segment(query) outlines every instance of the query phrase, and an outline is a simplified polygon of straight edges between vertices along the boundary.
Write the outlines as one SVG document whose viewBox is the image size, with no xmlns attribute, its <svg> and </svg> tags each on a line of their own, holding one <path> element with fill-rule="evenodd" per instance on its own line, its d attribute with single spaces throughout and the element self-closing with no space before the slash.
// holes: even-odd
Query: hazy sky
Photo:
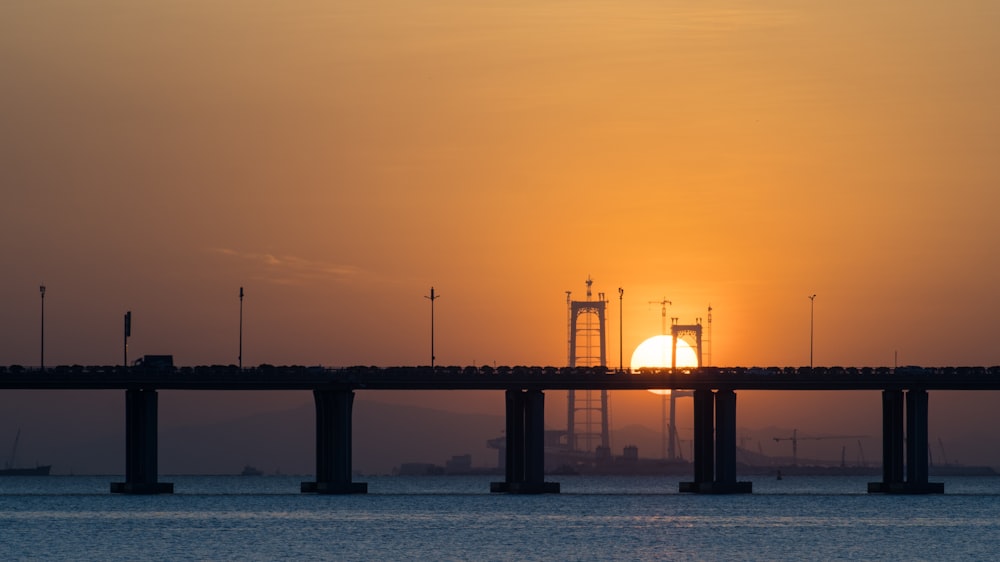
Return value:
<svg viewBox="0 0 1000 562">
<path fill-rule="evenodd" d="M 808 365 L 810 293 L 815 300 L 815 362 L 832 366 L 909 364 L 998 364 L 1000 208 L 1000 33 L 1000 4 L 990 1 L 789 1 L 538 0 L 491 3 L 460 1 L 33 1 L 5 0 L 0 12 L 0 364 L 39 364 L 39 284 L 46 284 L 46 363 L 119 363 L 123 313 L 134 312 L 130 354 L 172 353 L 180 364 L 236 363 L 240 285 L 245 287 L 244 364 L 428 364 L 431 287 L 435 286 L 436 353 L 439 364 L 565 364 L 567 290 L 582 299 L 588 274 L 609 298 L 610 362 L 617 365 L 620 311 L 625 355 L 660 329 L 659 299 L 672 300 L 668 315 L 690 323 L 713 306 L 712 363 L 732 365 Z"/>
</svg>

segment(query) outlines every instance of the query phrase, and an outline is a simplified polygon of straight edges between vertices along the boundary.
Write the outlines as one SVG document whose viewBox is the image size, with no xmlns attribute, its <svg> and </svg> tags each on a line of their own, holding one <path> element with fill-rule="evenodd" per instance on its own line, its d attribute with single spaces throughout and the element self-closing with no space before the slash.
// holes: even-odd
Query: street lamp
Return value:
<svg viewBox="0 0 1000 562">
<path fill-rule="evenodd" d="M 239 369 L 242 370 L 242 347 L 243 325 L 243 310 L 244 288 L 241 286 L 239 290 L 239 299 L 240 303 L 239 314 L 239 340 L 238 359 Z"/>
<path fill-rule="evenodd" d="M 128 366 L 128 339 L 131 335 L 131 311 L 127 311 L 124 316 L 123 343 L 123 366 L 127 368 Z"/>
<path fill-rule="evenodd" d="M 440 298 L 440 295 L 435 295 L 434 287 L 432 286 L 430 290 L 430 297 L 426 296 L 423 298 L 428 298 L 431 302 L 431 366 L 433 369 L 435 360 L 434 345 L 434 301 L 438 298 Z"/>
<path fill-rule="evenodd" d="M 817 295 L 813 294 L 814 295 L 809 296 L 810 302 L 810 363 L 810 370 L 813 366 L 813 355 L 814 333 L 814 301 Z"/>
<path fill-rule="evenodd" d="M 41 325 L 40 348 L 40 370 L 44 371 L 44 338 L 45 334 L 44 325 L 44 300 L 46 289 L 45 285 L 40 285 L 41 313 Z"/>
<path fill-rule="evenodd" d="M 620 314 L 619 329 L 620 333 L 619 352 L 619 371 L 623 371 L 623 314 L 623 296 L 624 290 L 620 287 L 618 288 L 620 303 Z"/>
</svg>

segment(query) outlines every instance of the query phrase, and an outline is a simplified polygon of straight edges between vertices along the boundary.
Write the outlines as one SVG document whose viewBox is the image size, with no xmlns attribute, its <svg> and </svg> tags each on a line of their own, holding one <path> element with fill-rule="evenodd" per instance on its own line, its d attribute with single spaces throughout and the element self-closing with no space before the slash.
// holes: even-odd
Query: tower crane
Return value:
<svg viewBox="0 0 1000 562">
<path fill-rule="evenodd" d="M 948 465 L 949 464 L 947 456 L 945 452 L 944 443 L 943 445 L 943 440 L 939 437 L 938 439 L 942 455 L 944 465 Z"/>
<path fill-rule="evenodd" d="M 674 425 L 674 410 L 676 394 L 673 390 L 668 393 L 662 393 L 661 398 L 661 428 L 663 439 L 663 458 L 673 460 L 675 457 L 675 447 L 676 439 Z M 662 329 L 661 335 L 666 336 L 667 332 L 666 315 L 666 306 L 673 303 L 664 297 L 661 301 L 649 301 L 649 304 L 661 304 Z M 669 416 L 670 422 L 668 435 L 668 402 L 669 404 Z"/>
<path fill-rule="evenodd" d="M 848 436 L 817 436 L 801 437 L 797 435 L 797 429 L 793 429 L 792 435 L 788 437 L 775 437 L 773 438 L 775 442 L 786 441 L 792 441 L 792 450 L 793 466 L 797 466 L 797 446 L 799 440 L 816 440 L 839 439 L 861 439 L 869 437 L 867 436 L 858 436 L 854 435 Z"/>
<path fill-rule="evenodd" d="M 664 297 L 661 301 L 649 301 L 649 304 L 661 304 L 662 333 L 662 335 L 667 335 L 666 310 L 666 305 L 672 305 L 672 302 L 668 300 Z"/>
</svg>

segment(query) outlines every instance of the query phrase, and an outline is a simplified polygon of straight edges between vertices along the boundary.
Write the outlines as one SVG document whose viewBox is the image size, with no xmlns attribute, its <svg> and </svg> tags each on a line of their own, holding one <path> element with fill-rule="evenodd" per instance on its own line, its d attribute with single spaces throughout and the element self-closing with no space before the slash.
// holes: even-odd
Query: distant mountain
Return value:
<svg viewBox="0 0 1000 562">
<path fill-rule="evenodd" d="M 176 403 L 168 414 L 161 405 L 159 428 L 159 473 L 164 474 L 237 474 L 248 464 L 269 473 L 315 474 L 315 410 L 311 399 L 304 400 L 297 406 L 270 412 L 240 415 L 245 402 L 228 403 L 223 399 L 219 401 L 216 421 L 180 423 Z M 39 397 L 40 391 L 0 392 L 0 443 L 12 444 L 18 427 L 23 429 L 17 458 L 23 465 L 52 464 L 52 474 L 120 474 L 124 472 L 124 401 L 120 392 L 98 391 L 85 393 L 54 391 Z M 418 407 L 383 403 L 358 397 L 355 402 L 353 416 L 353 464 L 356 472 L 386 474 L 403 462 L 424 462 L 442 465 L 454 455 L 471 454 L 474 467 L 496 467 L 498 451 L 486 448 L 486 440 L 501 435 L 506 423 L 501 415 L 458 414 Z"/>
<path fill-rule="evenodd" d="M 313 474 L 315 470 L 315 410 L 311 403 L 291 410 L 253 415 L 221 423 L 161 429 L 159 458 L 161 474 L 216 473 L 238 473 L 243 466 L 249 464 L 267 473 Z M 359 399 L 355 402 L 353 416 L 353 464 L 355 472 L 386 475 L 403 462 L 422 462 L 442 464 L 454 455 L 472 454 L 474 466 L 496 466 L 496 451 L 486 448 L 486 439 L 500 435 L 504 427 L 504 418 L 494 415 L 459 414 Z"/>
<path fill-rule="evenodd" d="M 266 473 L 311 474 L 315 473 L 314 408 L 311 399 L 285 396 L 285 407 L 240 393 L 163 393 L 160 412 L 159 466 L 161 474 L 238 474 L 245 465 L 253 465 Z M 23 430 L 17 456 L 20 465 L 52 465 L 52 474 L 121 474 L 124 470 L 124 401 L 121 391 L 7 391 L 0 394 L 0 444 L 10 448 L 19 427 Z M 384 403 L 359 395 L 354 405 L 354 470 L 366 474 L 387 474 L 405 461 L 442 465 L 454 455 L 471 454 L 474 467 L 496 467 L 497 451 L 486 447 L 486 440 L 501 436 L 506 422 L 501 414 L 461 414 L 421 407 Z M 881 427 L 875 427 L 863 438 L 835 437 L 840 433 L 799 430 L 798 459 L 800 465 L 837 465 L 879 467 L 881 460 Z M 940 432 L 951 432 L 955 437 L 931 440 L 932 465 L 993 464 L 996 439 L 992 426 L 949 427 L 950 419 L 939 415 Z M 763 466 L 792 465 L 791 429 L 779 427 L 738 428 L 739 462 Z M 631 425 L 611 430 L 611 451 L 617 457 L 628 444 L 638 446 L 640 458 L 662 458 L 663 442 L 661 431 L 640 425 Z M 684 421 L 676 451 L 684 459 L 691 460 L 690 430 Z M 259 410 L 271 403 L 278 410 L 247 415 L 242 412 Z M 819 441 L 801 437 L 825 437 Z"/>
</svg>

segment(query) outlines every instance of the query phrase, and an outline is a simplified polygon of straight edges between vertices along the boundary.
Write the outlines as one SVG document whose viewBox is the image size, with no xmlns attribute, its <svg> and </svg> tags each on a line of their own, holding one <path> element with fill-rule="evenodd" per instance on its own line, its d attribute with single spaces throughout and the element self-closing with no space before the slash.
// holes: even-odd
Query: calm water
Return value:
<svg viewBox="0 0 1000 562">
<path fill-rule="evenodd" d="M 120 477 L 55 476 L 46 478 L 0 478 L 0 546 L 4 559 L 115 559 L 270 560 L 274 559 L 397 560 L 653 560 L 811 559 L 992 560 L 1000 554 L 1000 478 L 943 478 L 947 494 L 935 496 L 870 496 L 865 493 L 868 477 L 754 478 L 754 494 L 743 496 L 701 496 L 677 494 L 677 478 L 551 476 L 562 484 L 563 494 L 542 496 L 507 496 L 488 493 L 490 477 L 366 477 L 370 494 L 357 496 L 316 496 L 297 493 L 300 477 L 179 476 L 162 478 L 175 483 L 176 494 L 150 497 L 110 495 L 107 485 Z"/>
</svg>

